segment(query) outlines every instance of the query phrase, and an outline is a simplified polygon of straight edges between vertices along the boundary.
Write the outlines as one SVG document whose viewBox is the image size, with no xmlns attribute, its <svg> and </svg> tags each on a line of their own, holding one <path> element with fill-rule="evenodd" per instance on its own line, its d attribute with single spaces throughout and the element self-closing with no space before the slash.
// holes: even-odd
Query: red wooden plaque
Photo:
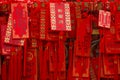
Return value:
<svg viewBox="0 0 120 80">
<path fill-rule="evenodd" d="M 117 12 L 115 15 L 115 28 L 116 38 L 119 42 L 120 40 L 120 12 Z"/>
<path fill-rule="evenodd" d="M 13 33 L 13 38 L 29 38 L 29 34 L 28 21 L 28 15 L 27 4 L 25 3 L 12 3 L 11 8 L 12 15 L 12 19 Z"/>
<path fill-rule="evenodd" d="M 111 55 L 104 55 L 103 58 L 104 71 L 104 74 L 107 75 L 111 75 L 115 74 L 115 67 L 114 63 L 115 59 L 115 56 Z"/>
<path fill-rule="evenodd" d="M 4 44 L 5 32 L 6 30 L 5 29 L 6 25 L 1 25 L 1 43 L 2 53 L 3 55 L 7 55 L 10 54 L 11 48 L 11 46 L 9 45 Z"/>
<path fill-rule="evenodd" d="M 26 55 L 26 80 L 37 80 L 37 50 L 35 49 L 28 49 Z"/>
<path fill-rule="evenodd" d="M 4 43 L 5 43 L 13 45 L 17 45 L 22 46 L 24 45 L 24 40 L 20 39 L 13 39 L 12 36 L 12 29 L 13 31 L 12 26 L 12 18 L 11 14 L 10 14 L 8 22 L 8 25 L 4 27 L 6 31 L 5 30 L 5 34 Z"/>
<path fill-rule="evenodd" d="M 47 4 L 42 2 L 40 5 L 40 32 L 39 30 L 40 34 L 40 39 L 45 40 L 46 38 L 47 28 L 49 25 L 48 24 L 47 16 L 48 17 L 47 13 L 48 15 L 47 10 Z"/>
<path fill-rule="evenodd" d="M 30 13 L 29 11 L 30 15 L 30 24 L 29 28 L 30 26 L 29 30 L 30 34 L 29 32 L 30 36 L 30 38 L 39 38 L 39 26 L 40 14 L 39 16 L 40 12 L 40 7 L 38 3 L 36 4 L 39 6 L 35 7 L 31 7 L 30 9 Z"/>
<path fill-rule="evenodd" d="M 81 61 L 82 70 L 81 68 L 82 73 L 82 77 L 88 78 L 89 77 L 89 73 L 90 65 L 89 67 L 90 63 L 90 58 L 82 58 L 82 63 Z"/>
<path fill-rule="evenodd" d="M 80 10 L 79 3 L 75 3 L 79 5 L 76 7 L 75 8 L 75 4 L 73 3 L 72 3 L 70 5 L 70 10 L 71 22 L 71 31 L 67 32 L 66 33 L 66 37 L 71 38 L 75 38 L 76 36 L 76 18 L 75 9 Z"/>
<path fill-rule="evenodd" d="M 49 62 L 50 66 L 49 64 L 50 70 L 50 72 L 55 72 L 57 59 L 56 60 L 55 48 L 54 43 L 50 43 L 49 48 Z"/>
<path fill-rule="evenodd" d="M 92 29 L 90 25 L 90 17 L 88 16 L 87 18 L 83 19 L 77 19 L 80 21 L 77 22 L 76 35 L 75 48 L 75 52 L 76 56 L 90 56 L 90 49 L 91 39 L 91 35 Z"/>
<path fill-rule="evenodd" d="M 117 42 L 115 35 L 115 26 L 111 26 L 110 29 L 105 29 L 104 32 L 104 38 L 103 36 L 104 40 L 104 48 L 105 46 L 104 50 L 107 51 L 104 53 L 109 54 L 119 54 L 120 52 L 120 46 L 119 48 L 120 44 L 120 43 Z"/>
<path fill-rule="evenodd" d="M 51 30 L 64 31 L 71 31 L 71 25 L 70 12 L 70 7 L 68 3 L 50 3 L 50 12 L 51 26 Z"/>
</svg>

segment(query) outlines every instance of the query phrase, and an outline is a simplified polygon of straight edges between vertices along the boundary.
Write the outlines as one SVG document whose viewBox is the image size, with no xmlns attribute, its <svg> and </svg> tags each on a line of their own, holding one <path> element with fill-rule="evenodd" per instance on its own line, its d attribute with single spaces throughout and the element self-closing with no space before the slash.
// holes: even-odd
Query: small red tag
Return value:
<svg viewBox="0 0 120 80">
<path fill-rule="evenodd" d="M 101 10 L 99 10 L 99 20 L 98 25 L 101 27 L 110 28 L 111 20 L 111 13 L 107 11 Z"/>
<path fill-rule="evenodd" d="M 27 44 L 29 48 L 37 48 L 38 46 L 38 40 L 33 38 L 34 39 L 28 39 L 27 43 L 28 41 L 28 44 Z"/>
</svg>

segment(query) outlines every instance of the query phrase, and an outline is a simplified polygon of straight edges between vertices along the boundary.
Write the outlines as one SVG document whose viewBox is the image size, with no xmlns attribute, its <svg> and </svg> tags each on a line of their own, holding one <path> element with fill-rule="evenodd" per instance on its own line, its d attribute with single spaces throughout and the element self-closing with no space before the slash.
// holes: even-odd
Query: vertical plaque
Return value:
<svg viewBox="0 0 120 80">
<path fill-rule="evenodd" d="M 5 59 L 4 58 L 3 63 L 1 67 L 1 73 L 2 71 L 1 79 L 3 80 L 7 80 L 7 60 Z"/>
<path fill-rule="evenodd" d="M 90 63 L 90 58 L 82 58 L 82 63 L 81 61 L 82 70 L 81 68 L 82 74 L 83 79 L 85 76 L 85 78 L 89 78 L 89 74 L 90 66 L 89 67 Z"/>
<path fill-rule="evenodd" d="M 120 40 L 120 12 L 116 12 L 115 17 L 115 28 L 116 38 L 119 42 Z"/>
<path fill-rule="evenodd" d="M 120 74 L 120 55 L 118 58 L 118 74 Z"/>
<path fill-rule="evenodd" d="M 47 22 L 48 24 L 47 19 L 47 11 L 46 7 L 47 9 L 47 4 L 43 2 L 40 4 L 41 9 L 40 7 L 40 39 L 45 40 L 46 39 L 46 35 L 47 31 L 46 32 L 47 29 L 47 25 L 48 27 Z"/>
<path fill-rule="evenodd" d="M 104 71 L 104 74 L 107 75 L 114 75 L 115 73 L 115 65 L 114 67 L 115 56 L 109 55 L 104 55 L 103 58 Z"/>
<path fill-rule="evenodd" d="M 99 20 L 98 25 L 101 27 L 110 28 L 111 20 L 111 13 L 107 11 L 101 10 L 99 10 Z"/>
<path fill-rule="evenodd" d="M 76 56 L 88 56 L 86 57 L 90 56 L 90 49 L 91 39 L 92 29 L 90 23 L 90 16 L 89 15 L 84 18 L 76 17 L 77 21 L 76 36 L 76 40 L 74 46 L 76 47 L 74 48 L 75 50 L 74 49 Z"/>
<path fill-rule="evenodd" d="M 55 72 L 55 69 L 56 65 L 55 67 L 56 62 L 55 64 L 56 60 L 55 62 L 56 57 L 55 54 L 54 44 L 50 43 L 49 48 L 49 62 L 50 66 L 49 64 L 50 70 L 50 72 Z"/>
<path fill-rule="evenodd" d="M 28 16 L 27 3 L 12 3 L 11 5 L 12 19 L 13 34 L 13 38 L 17 38 L 15 39 L 20 38 L 29 38 L 29 34 L 28 21 Z"/>
<path fill-rule="evenodd" d="M 71 31 L 71 25 L 70 12 L 70 7 L 68 3 L 50 3 L 50 14 L 51 26 L 51 30 L 64 31 Z"/>
<path fill-rule="evenodd" d="M 40 4 L 38 3 L 35 4 L 38 6 L 30 7 L 29 13 L 30 19 L 29 31 L 30 37 L 30 38 L 34 38 L 39 39 L 39 27 L 40 21 L 39 23 L 40 17 Z"/>
<path fill-rule="evenodd" d="M 12 17 L 10 13 L 7 26 L 4 27 L 6 31 L 5 30 L 5 34 L 4 43 L 5 43 L 13 45 L 23 46 L 24 44 L 24 40 L 22 39 L 13 39 L 12 34 L 12 29 L 13 31 L 12 24 Z"/>
<path fill-rule="evenodd" d="M 3 55 L 7 55 L 10 54 L 11 48 L 11 46 L 4 43 L 5 34 L 6 28 L 7 25 L 1 25 L 1 45 L 2 53 Z"/>
<path fill-rule="evenodd" d="M 37 80 L 37 50 L 35 49 L 28 49 L 26 55 L 26 80 Z"/>
</svg>

